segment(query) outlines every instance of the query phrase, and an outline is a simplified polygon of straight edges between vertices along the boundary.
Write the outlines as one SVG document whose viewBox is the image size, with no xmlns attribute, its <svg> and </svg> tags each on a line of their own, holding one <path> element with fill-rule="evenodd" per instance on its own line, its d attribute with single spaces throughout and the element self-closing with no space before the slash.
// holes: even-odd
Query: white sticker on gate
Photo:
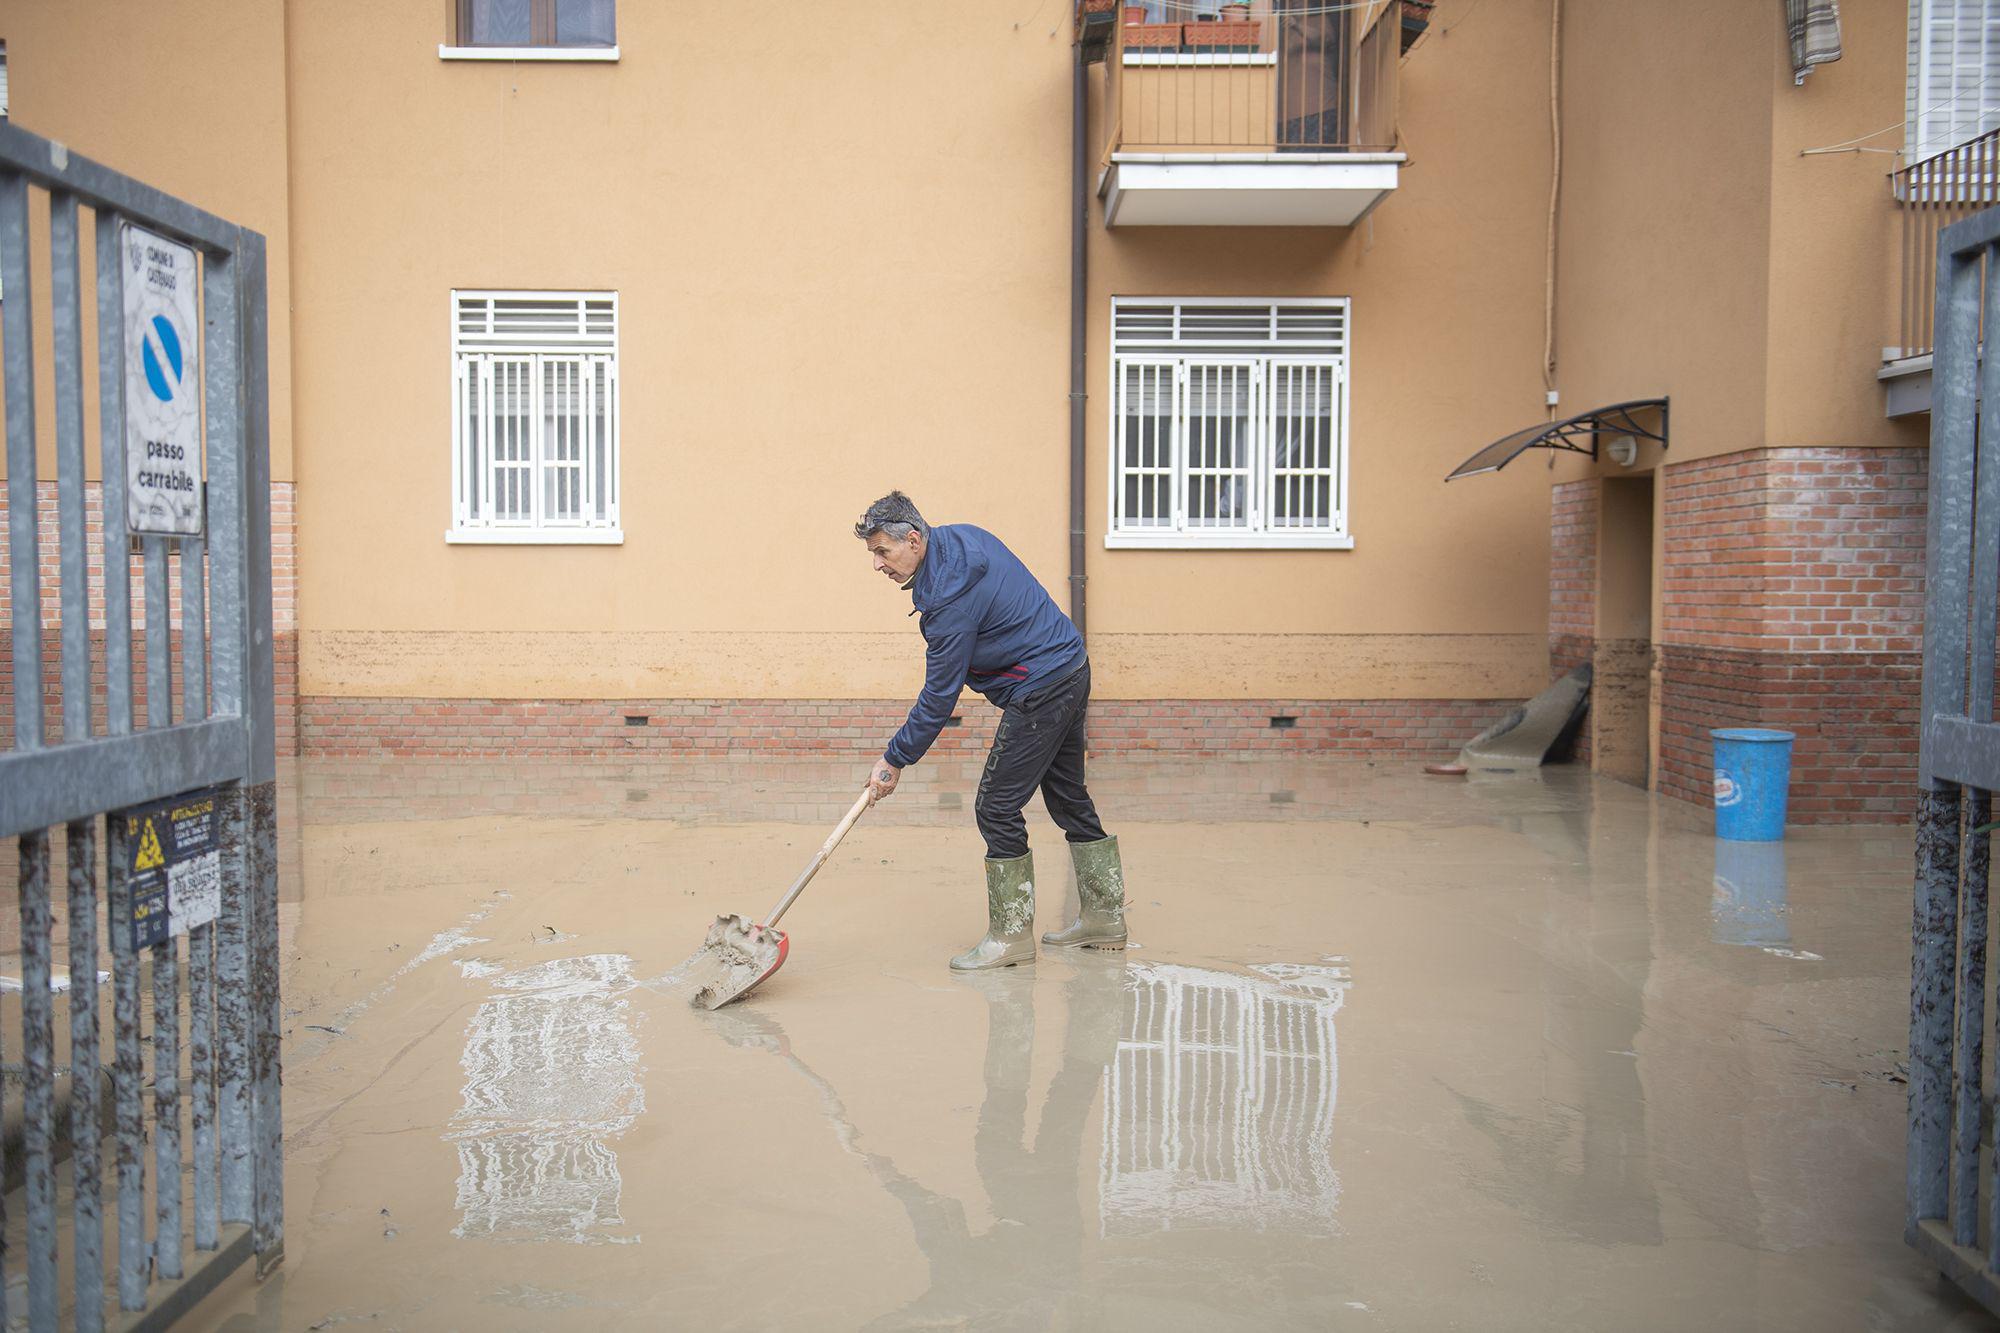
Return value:
<svg viewBox="0 0 2000 1333">
<path fill-rule="evenodd" d="M 204 530 L 200 350 L 196 295 L 199 277 L 195 250 L 127 222 L 123 228 L 124 341 L 127 478 L 127 530 L 133 534 L 201 536 Z"/>
</svg>

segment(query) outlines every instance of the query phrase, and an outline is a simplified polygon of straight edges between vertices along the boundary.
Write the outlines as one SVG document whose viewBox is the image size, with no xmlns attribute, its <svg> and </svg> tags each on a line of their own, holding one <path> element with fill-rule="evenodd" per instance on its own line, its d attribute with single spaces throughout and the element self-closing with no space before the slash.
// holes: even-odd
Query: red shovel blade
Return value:
<svg viewBox="0 0 2000 1333">
<path fill-rule="evenodd" d="M 690 973 L 695 985 L 690 1002 L 697 1007 L 713 1011 L 743 996 L 777 971 L 788 957 L 789 941 L 784 931 L 757 925 L 736 914 L 720 915 L 710 929 L 702 950 L 691 963 Z"/>
</svg>

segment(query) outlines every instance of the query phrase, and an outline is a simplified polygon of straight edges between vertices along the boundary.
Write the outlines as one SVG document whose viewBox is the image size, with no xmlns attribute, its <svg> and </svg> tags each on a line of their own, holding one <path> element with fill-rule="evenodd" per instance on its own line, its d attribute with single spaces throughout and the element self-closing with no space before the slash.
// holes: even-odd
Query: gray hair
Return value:
<svg viewBox="0 0 2000 1333">
<path fill-rule="evenodd" d="M 911 499 L 898 489 L 870 504 L 854 527 L 855 535 L 864 541 L 879 531 L 894 541 L 904 541 L 913 531 L 928 538 L 928 526 Z"/>
</svg>

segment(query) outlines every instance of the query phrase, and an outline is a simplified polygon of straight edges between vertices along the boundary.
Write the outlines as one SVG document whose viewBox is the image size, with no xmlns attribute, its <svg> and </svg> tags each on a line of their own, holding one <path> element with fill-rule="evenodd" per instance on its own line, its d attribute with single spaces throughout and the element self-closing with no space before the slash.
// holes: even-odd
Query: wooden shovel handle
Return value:
<svg viewBox="0 0 2000 1333">
<path fill-rule="evenodd" d="M 758 923 L 768 928 L 775 926 L 837 847 L 860 816 L 872 803 L 872 789 L 865 789 L 814 856 L 809 864 L 781 898 L 765 921 Z"/>
</svg>

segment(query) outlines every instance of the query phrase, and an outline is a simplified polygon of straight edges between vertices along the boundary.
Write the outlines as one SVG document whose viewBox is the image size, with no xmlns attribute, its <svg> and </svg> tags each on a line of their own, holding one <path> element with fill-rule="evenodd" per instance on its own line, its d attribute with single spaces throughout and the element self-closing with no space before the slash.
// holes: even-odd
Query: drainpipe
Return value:
<svg viewBox="0 0 2000 1333">
<path fill-rule="evenodd" d="M 1070 478 L 1069 489 L 1070 557 L 1069 562 L 1070 616 L 1080 633 L 1086 630 L 1085 517 L 1085 369 L 1088 190 L 1089 163 L 1086 146 L 1087 114 L 1087 64 L 1081 40 L 1073 42 L 1072 125 L 1070 373 Z"/>
</svg>

